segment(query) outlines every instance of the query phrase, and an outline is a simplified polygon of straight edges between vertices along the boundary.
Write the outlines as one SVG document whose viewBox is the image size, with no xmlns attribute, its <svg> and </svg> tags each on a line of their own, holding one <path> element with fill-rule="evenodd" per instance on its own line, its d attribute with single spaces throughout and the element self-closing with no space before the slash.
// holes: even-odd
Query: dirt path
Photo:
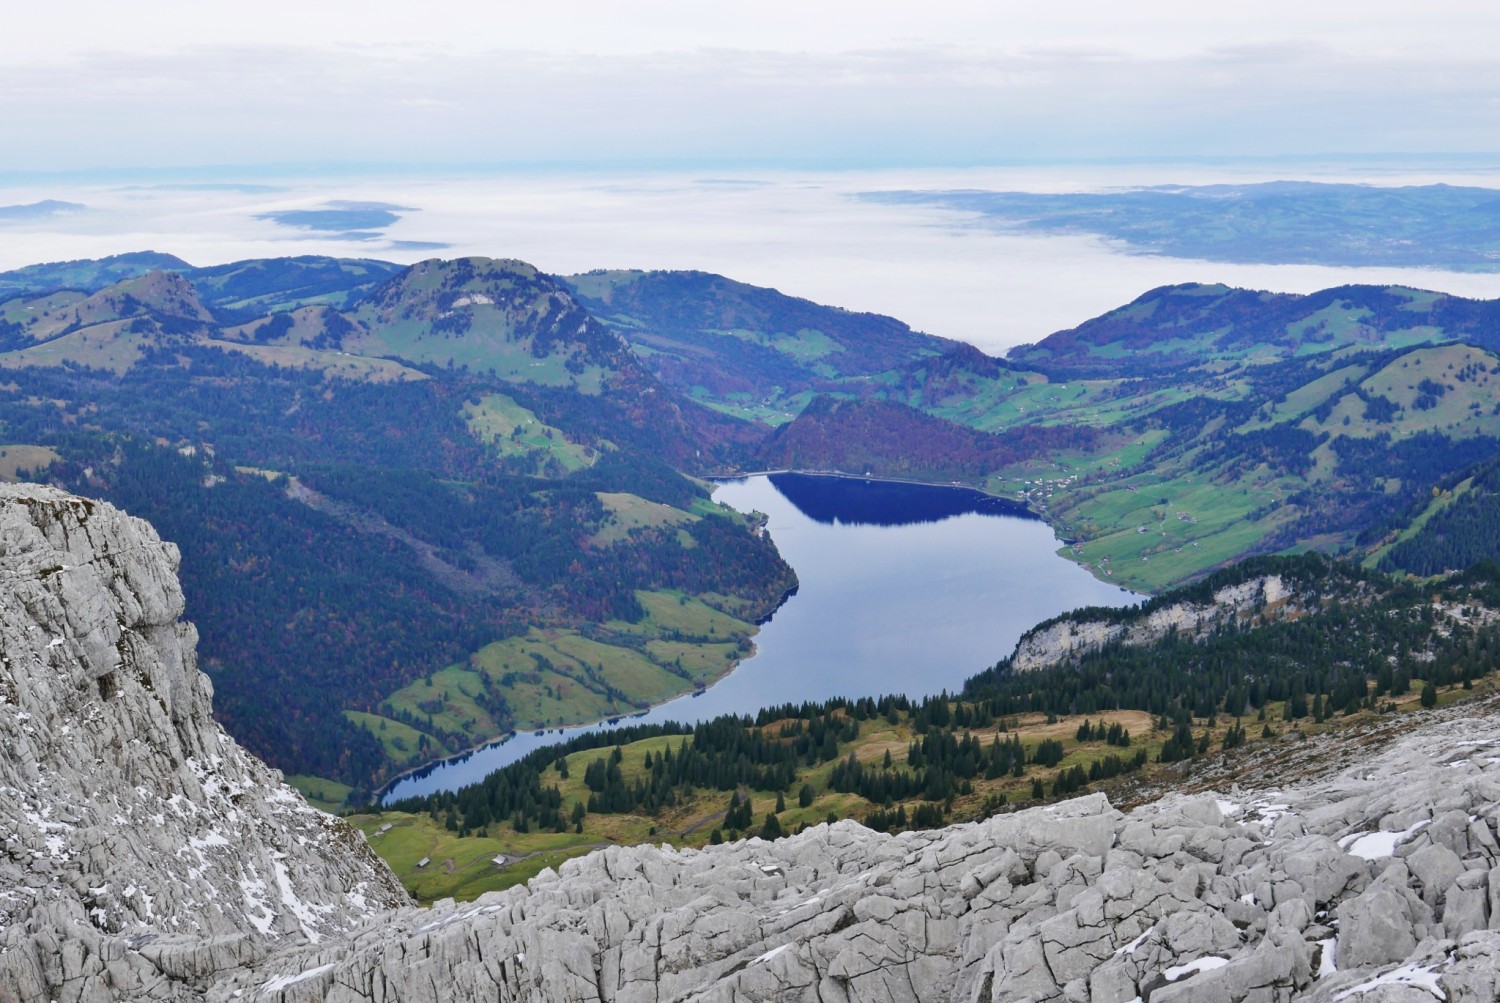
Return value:
<svg viewBox="0 0 1500 1003">
<path fill-rule="evenodd" d="M 679 837 L 687 837 L 705 825 L 716 820 L 721 820 L 726 817 L 728 811 L 721 811 L 703 817 L 696 821 L 686 828 L 675 834 Z"/>
</svg>

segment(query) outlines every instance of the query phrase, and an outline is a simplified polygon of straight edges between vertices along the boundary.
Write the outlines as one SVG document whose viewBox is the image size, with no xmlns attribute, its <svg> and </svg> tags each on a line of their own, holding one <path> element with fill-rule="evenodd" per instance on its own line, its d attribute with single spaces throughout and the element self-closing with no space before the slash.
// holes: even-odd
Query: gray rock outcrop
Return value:
<svg viewBox="0 0 1500 1003">
<path fill-rule="evenodd" d="M 1116 642 L 1128 647 L 1148 645 L 1173 632 L 1185 637 L 1197 637 L 1221 625 L 1252 614 L 1275 611 L 1278 615 L 1297 610 L 1297 599 L 1281 575 L 1270 574 L 1218 589 L 1207 604 L 1179 601 L 1154 609 L 1129 623 L 1115 620 L 1076 620 L 1068 616 L 1037 627 L 1023 634 L 1009 660 L 1010 671 L 1027 672 L 1072 660 Z"/>
<path fill-rule="evenodd" d="M 0 485 L 0 922 L 0 999 L 103 999 L 202 994 L 218 972 L 261 960 L 279 942 L 319 942 L 376 913 L 410 900 L 351 827 L 311 808 L 271 770 L 239 748 L 212 720 L 210 682 L 195 668 L 195 629 L 179 620 L 183 607 L 175 547 L 160 540 L 150 526 L 107 506 L 43 487 Z"/>
<path fill-rule="evenodd" d="M 0 825 L 0 1000 L 510 1001 L 981 1001 L 1099 1003 L 1448 1000 L 1459 1003 L 1500 1000 L 1500 714 L 1492 707 L 1441 714 L 1352 769 L 1275 789 L 1165 798 L 1124 813 L 1099 794 L 936 831 L 887 836 L 846 821 L 766 844 L 757 839 L 701 850 L 621 846 L 572 860 L 520 887 L 467 902 L 414 908 L 355 832 L 306 806 L 211 724 L 207 683 L 193 670 L 192 629 L 180 623 L 174 549 L 111 508 L 39 489 L 0 489 L 0 655 Z"/>
<path fill-rule="evenodd" d="M 1492 716 L 1429 726 L 1357 770 L 1285 790 L 1171 797 L 1123 814 L 1099 794 L 941 830 L 885 836 L 846 821 L 768 844 L 757 839 L 698 851 L 646 846 L 614 848 L 574 860 L 520 888 L 467 903 L 399 911 L 334 944 L 300 948 L 226 982 L 216 992 L 242 991 L 284 1001 L 453 999 L 661 1001 L 1074 1001 L 1078 1003 L 1434 999 L 1492 1003 L 1500 989 L 1500 921 L 1490 898 L 1500 871 L 1493 839 L 1500 820 L 1500 740 L 1478 745 L 1470 735 L 1500 735 L 1500 718 Z"/>
</svg>

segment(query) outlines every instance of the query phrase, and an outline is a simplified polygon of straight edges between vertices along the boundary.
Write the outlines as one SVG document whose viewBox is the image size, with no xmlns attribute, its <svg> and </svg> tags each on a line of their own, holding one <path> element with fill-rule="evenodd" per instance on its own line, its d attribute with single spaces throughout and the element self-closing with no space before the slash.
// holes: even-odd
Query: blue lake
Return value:
<svg viewBox="0 0 1500 1003">
<path fill-rule="evenodd" d="M 1018 506 L 971 490 L 786 473 L 754 476 L 721 484 L 712 497 L 739 510 L 767 513 L 767 531 L 799 577 L 800 586 L 755 636 L 756 652 L 723 680 L 698 695 L 681 697 L 618 723 L 691 722 L 790 702 L 901 693 L 916 697 L 959 689 L 966 679 L 1008 655 L 1023 632 L 1041 620 L 1082 605 L 1127 605 L 1140 597 L 1096 579 L 1056 553 L 1059 544 L 1050 527 Z M 386 795 L 390 800 L 464 786 L 536 749 L 602 726 L 598 725 L 521 735 L 402 779 Z"/>
</svg>

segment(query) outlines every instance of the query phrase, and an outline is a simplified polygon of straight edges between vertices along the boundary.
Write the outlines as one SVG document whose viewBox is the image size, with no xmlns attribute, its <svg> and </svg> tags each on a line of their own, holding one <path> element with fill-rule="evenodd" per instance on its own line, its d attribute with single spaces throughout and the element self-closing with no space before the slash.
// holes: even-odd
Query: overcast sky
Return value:
<svg viewBox="0 0 1500 1003">
<path fill-rule="evenodd" d="M 0 70 L 0 174 L 228 164 L 407 165 L 774 165 L 872 167 L 1083 158 L 1174 158 L 1493 152 L 1500 144 L 1500 4 L 1485 0 L 1430 3 L 1326 0 L 1211 6 L 1196 2 L 875 2 L 759 0 L 753 4 L 555 0 L 540 4 L 297 0 L 208 5 L 197 0 L 87 1 L 16 6 L 6 14 L 7 56 Z"/>
</svg>

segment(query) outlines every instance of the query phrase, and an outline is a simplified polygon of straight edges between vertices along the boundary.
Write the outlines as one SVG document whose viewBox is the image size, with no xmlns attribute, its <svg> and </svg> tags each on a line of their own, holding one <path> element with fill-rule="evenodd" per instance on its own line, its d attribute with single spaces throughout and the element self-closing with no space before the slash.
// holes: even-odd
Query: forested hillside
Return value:
<svg viewBox="0 0 1500 1003">
<path fill-rule="evenodd" d="M 1463 341 L 1493 349 L 1500 334 L 1500 304 L 1400 287 L 1343 286 L 1306 295 L 1273 293 L 1194 283 L 1153 289 L 1126 305 L 1068 331 L 1056 332 L 1034 345 L 1021 346 L 1009 353 L 1011 361 L 1058 378 L 1089 378 L 1151 375 L 1214 362 L 1253 362 L 1329 353 L 1352 347 L 1401 347 L 1428 342 Z"/>
<path fill-rule="evenodd" d="M 829 307 L 704 272 L 597 271 L 568 277 L 565 281 L 587 308 L 633 345 L 645 364 L 669 387 L 734 414 L 779 424 L 799 412 L 815 392 L 860 392 L 859 382 L 954 348 L 956 343 L 914 331 L 896 318 Z"/>
<path fill-rule="evenodd" d="M 971 429 L 890 401 L 817 397 L 793 421 L 772 431 L 759 450 L 758 463 L 768 468 L 831 470 L 942 481 L 983 482 L 988 476 L 1024 461 L 1088 451 L 1100 441 L 1094 429 L 1038 426 L 1018 429 L 1003 435 Z"/>
<path fill-rule="evenodd" d="M 1385 537 L 1371 557 L 1383 570 L 1408 572 L 1420 576 L 1439 575 L 1470 566 L 1477 562 L 1500 558 L 1500 459 L 1490 458 L 1435 485 L 1428 495 L 1407 511 L 1399 514 L 1389 527 Z"/>
<path fill-rule="evenodd" d="M 92 292 L 27 293 L 0 306 L 13 325 L 0 401 L 1 471 L 55 482 L 110 499 L 151 520 L 182 548 L 190 617 L 200 624 L 205 669 L 214 677 L 222 720 L 252 750 L 337 802 L 350 789 L 367 791 L 394 772 L 515 729 L 586 721 L 629 711 L 708 684 L 745 656 L 755 625 L 796 582 L 754 521 L 710 503 L 707 488 L 678 471 L 723 463 L 748 430 L 736 421 L 672 396 L 557 286 L 524 267 L 470 262 L 412 272 L 405 280 L 360 263 L 292 260 L 282 269 L 257 261 L 196 277 L 222 304 L 208 308 L 196 286 L 171 273 L 150 272 Z M 416 349 L 400 362 L 347 354 L 341 345 L 395 331 Z M 276 295 L 301 298 L 290 313 L 224 328 L 219 318 Z M 455 366 L 434 347 L 456 339 L 499 367 Z M 488 333 L 444 331 L 435 321 L 458 310 Z M 369 294 L 348 314 L 319 304 Z M 534 383 L 504 369 L 533 363 L 542 371 Z"/>
</svg>

